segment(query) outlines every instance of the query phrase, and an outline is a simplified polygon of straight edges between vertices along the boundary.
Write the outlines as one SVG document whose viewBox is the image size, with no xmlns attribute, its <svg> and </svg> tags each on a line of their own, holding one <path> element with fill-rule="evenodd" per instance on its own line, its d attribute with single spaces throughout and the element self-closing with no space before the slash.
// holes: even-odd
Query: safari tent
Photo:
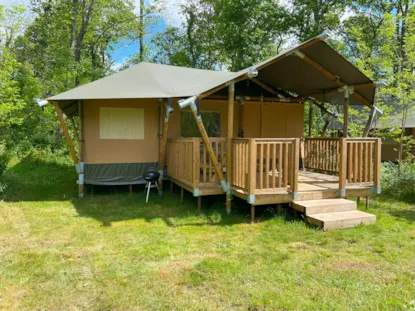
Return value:
<svg viewBox="0 0 415 311">
<path fill-rule="evenodd" d="M 225 194 L 227 211 L 230 211 L 232 195 L 251 203 L 253 218 L 256 205 L 294 202 L 293 207 L 305 213 L 305 208 L 300 202 L 341 198 L 352 196 L 367 197 L 380 192 L 380 141 L 375 138 L 336 138 L 318 137 L 304 139 L 304 102 L 308 101 L 323 109 L 321 102 L 344 106 L 344 124 L 347 129 L 349 105 L 363 105 L 373 107 L 376 84 L 328 45 L 323 34 L 265 61 L 238 72 L 224 72 L 146 63 L 142 63 L 112 75 L 49 98 L 48 102 L 54 105 L 79 175 L 79 195 L 83 195 L 83 184 L 122 185 L 142 183 L 142 175 L 151 167 L 158 168 L 163 176 L 198 198 L 199 205 L 201 196 Z M 64 116 L 79 117 L 79 155 L 75 150 L 67 130 Z M 190 118 L 198 132 L 192 137 L 183 137 L 183 121 Z M 213 131 L 206 130 L 206 119 L 217 120 Z M 360 222 L 373 220 L 359 215 Z"/>
</svg>

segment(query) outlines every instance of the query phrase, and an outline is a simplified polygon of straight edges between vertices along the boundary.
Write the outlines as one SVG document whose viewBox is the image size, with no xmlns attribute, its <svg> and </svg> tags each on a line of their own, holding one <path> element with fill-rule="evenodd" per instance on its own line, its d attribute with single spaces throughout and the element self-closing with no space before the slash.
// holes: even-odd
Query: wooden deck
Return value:
<svg viewBox="0 0 415 311">
<path fill-rule="evenodd" d="M 226 148 L 227 141 L 223 138 L 215 138 L 210 142 L 226 180 L 229 182 L 234 196 L 245 200 L 252 205 L 262 205 L 288 203 L 293 201 L 316 200 L 338 198 L 342 198 L 350 196 L 368 197 L 375 193 L 380 191 L 380 140 L 363 138 L 315 138 L 306 140 L 304 146 L 304 156 L 300 152 L 301 146 L 300 139 L 296 138 L 255 139 L 232 139 L 232 176 L 226 176 L 227 160 Z M 170 141 L 168 146 L 167 159 L 167 174 L 171 181 L 186 190 L 192 193 L 195 197 L 224 194 L 210 159 L 206 154 L 205 148 L 200 139 L 195 138 Z M 304 158 L 305 170 L 300 170 L 300 158 Z"/>
<path fill-rule="evenodd" d="M 304 170 L 298 172 L 298 196 L 295 200 L 299 201 L 308 200 L 316 200 L 338 198 L 342 197 L 339 191 L 339 177 L 337 176 Z M 255 192 L 255 202 L 252 202 L 253 205 L 260 205 L 286 203 L 292 202 L 295 199 L 291 196 L 290 187 L 288 187 L 287 191 L 277 191 L 266 189 L 262 190 L 258 189 Z M 364 197 L 371 196 L 373 184 L 367 183 L 362 183 L 360 184 L 356 184 L 346 185 L 346 196 L 357 197 Z M 248 201 L 249 197 L 248 192 L 241 189 L 234 188 L 233 193 L 235 196 Z"/>
</svg>

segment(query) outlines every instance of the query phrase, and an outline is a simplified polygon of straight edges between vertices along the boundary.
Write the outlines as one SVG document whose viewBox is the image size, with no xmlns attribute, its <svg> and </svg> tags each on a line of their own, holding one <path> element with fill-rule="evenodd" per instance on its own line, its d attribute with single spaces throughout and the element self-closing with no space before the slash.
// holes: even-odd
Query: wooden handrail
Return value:
<svg viewBox="0 0 415 311">
<path fill-rule="evenodd" d="M 344 197 L 346 187 L 354 185 L 363 185 L 368 186 L 372 185 L 377 188 L 376 192 L 380 192 L 380 175 L 381 153 L 381 140 L 378 138 L 307 138 L 305 141 L 305 167 L 311 169 L 318 171 L 334 173 L 338 173 L 339 177 L 339 190 Z"/>
<path fill-rule="evenodd" d="M 232 186 L 247 192 L 250 196 L 261 193 L 270 192 L 298 192 L 298 179 L 300 148 L 300 138 L 285 138 L 281 139 L 275 138 L 260 138 L 242 139 L 236 138 L 232 140 L 234 160 L 233 173 L 231 181 Z"/>
<path fill-rule="evenodd" d="M 340 138 L 306 138 L 304 146 L 305 156 L 304 154 L 305 166 L 306 168 L 311 169 L 318 171 L 324 172 L 337 173 L 339 172 L 340 156 Z"/>
</svg>

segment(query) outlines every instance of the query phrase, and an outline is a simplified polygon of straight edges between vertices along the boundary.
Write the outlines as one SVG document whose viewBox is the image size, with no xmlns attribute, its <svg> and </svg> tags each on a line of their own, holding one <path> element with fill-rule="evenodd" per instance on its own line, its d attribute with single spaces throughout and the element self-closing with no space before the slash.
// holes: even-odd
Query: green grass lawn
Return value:
<svg viewBox="0 0 415 311">
<path fill-rule="evenodd" d="M 249 224 L 249 207 L 235 199 L 232 216 L 226 215 L 223 197 L 203 199 L 204 214 L 200 216 L 196 214 L 196 199 L 187 194 L 182 205 L 178 193 L 167 193 L 162 201 L 154 192 L 146 206 L 139 187 L 131 197 L 127 187 L 111 188 L 90 188 L 85 199 L 77 199 L 74 168 L 67 165 L 50 163 L 14 163 L 2 178 L 7 187 L 0 205 L 0 309 L 13 310 L 415 310 L 415 206 L 404 202 L 393 202 L 382 196 L 371 204 L 371 212 L 377 215 L 377 225 L 325 233 L 291 217 L 287 211 L 277 218 L 269 208 L 257 208 L 257 224 Z"/>
</svg>

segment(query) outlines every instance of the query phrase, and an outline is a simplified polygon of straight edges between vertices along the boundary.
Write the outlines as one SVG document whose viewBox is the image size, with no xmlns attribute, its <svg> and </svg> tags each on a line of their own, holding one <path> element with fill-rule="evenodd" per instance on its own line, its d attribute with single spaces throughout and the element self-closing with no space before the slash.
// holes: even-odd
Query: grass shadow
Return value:
<svg viewBox="0 0 415 311">
<path fill-rule="evenodd" d="M 1 195 L 3 200 L 7 202 L 15 202 L 70 201 L 75 208 L 79 217 L 87 217 L 96 219 L 104 226 L 111 226 L 113 222 L 138 219 L 143 219 L 148 222 L 156 221 L 161 219 L 170 227 L 189 226 L 203 226 L 207 225 L 222 226 L 230 226 L 243 223 L 249 223 L 249 215 L 250 207 L 245 201 L 235 198 L 232 203 L 233 207 L 231 215 L 227 215 L 225 208 L 225 195 L 202 197 L 202 215 L 197 214 L 197 201 L 191 194 L 185 191 L 184 202 L 180 202 L 180 194 L 166 191 L 163 199 L 159 198 L 155 190 L 151 192 L 149 203 L 145 204 L 144 185 L 133 185 L 133 194 L 130 196 L 128 186 L 87 186 L 85 199 L 79 199 L 77 193 L 77 175 L 73 166 L 69 163 L 59 163 L 46 161 L 20 161 L 11 166 L 2 177 L 2 183 L 6 184 L 6 188 Z M 276 211 L 266 207 L 256 207 L 257 221 L 264 221 L 276 217 Z"/>
</svg>

